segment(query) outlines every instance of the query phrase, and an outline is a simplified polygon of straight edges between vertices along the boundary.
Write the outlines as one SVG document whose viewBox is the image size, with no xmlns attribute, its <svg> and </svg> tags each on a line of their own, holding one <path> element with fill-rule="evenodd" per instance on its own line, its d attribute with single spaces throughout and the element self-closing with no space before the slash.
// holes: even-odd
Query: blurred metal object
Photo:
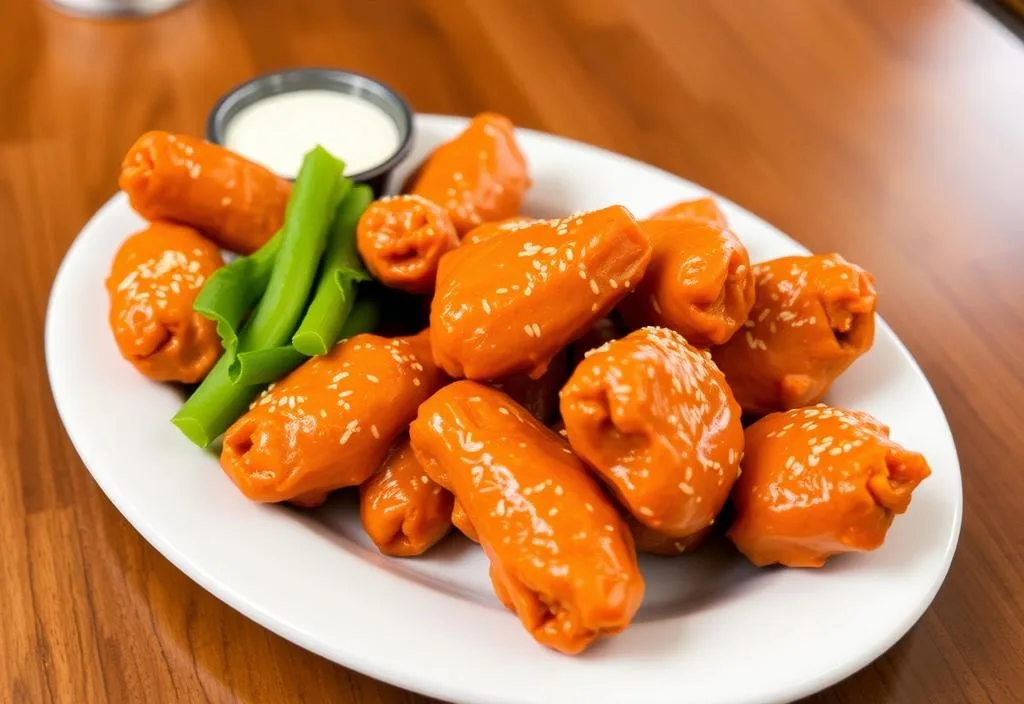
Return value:
<svg viewBox="0 0 1024 704">
<path fill-rule="evenodd" d="M 46 2 L 58 10 L 82 17 L 124 17 L 152 15 L 167 11 L 182 4 L 188 0 L 46 0 Z"/>
</svg>

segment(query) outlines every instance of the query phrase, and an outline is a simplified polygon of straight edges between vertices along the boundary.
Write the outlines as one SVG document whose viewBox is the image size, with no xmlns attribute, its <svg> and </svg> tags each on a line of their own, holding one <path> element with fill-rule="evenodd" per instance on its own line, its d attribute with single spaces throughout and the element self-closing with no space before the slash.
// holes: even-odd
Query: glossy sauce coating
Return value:
<svg viewBox="0 0 1024 704">
<path fill-rule="evenodd" d="M 536 418 L 547 426 L 558 417 L 559 392 L 569 375 L 567 355 L 564 351 L 555 355 L 542 376 L 534 380 L 524 373 L 520 373 L 491 382 L 491 386 L 507 394 L 519 404 L 525 408 Z"/>
<path fill-rule="evenodd" d="M 640 223 L 652 244 L 652 257 L 646 272 L 635 292 L 625 299 L 619 309 L 624 322 L 632 329 L 649 325 L 667 327 L 680 333 L 692 344 L 699 347 L 723 344 L 741 327 L 754 303 L 755 285 L 747 251 L 730 229 L 702 221 L 687 220 L 677 216 L 648 219 Z"/>
<path fill-rule="evenodd" d="M 373 202 L 361 216 L 357 229 L 357 246 L 364 263 L 373 276 L 386 285 L 415 294 L 424 294 L 433 291 L 440 257 L 459 245 L 459 240 L 449 215 L 443 208 L 419 196 L 405 195 L 383 198 Z"/>
<path fill-rule="evenodd" d="M 591 352 L 575 371 L 561 393 L 561 415 L 573 450 L 599 474 L 631 516 L 649 528 L 674 539 L 688 538 L 710 526 L 721 509 L 736 478 L 743 449 L 743 434 L 739 408 L 723 378 L 706 351 L 691 346 L 677 333 L 661 328 L 643 328 Z"/>
<path fill-rule="evenodd" d="M 638 553 L 642 553 L 666 556 L 676 556 L 691 552 L 699 547 L 705 540 L 712 530 L 711 525 L 689 536 L 682 538 L 670 536 L 648 527 L 633 519 L 629 521 L 634 540 Z"/>
<path fill-rule="evenodd" d="M 876 296 L 871 275 L 836 254 L 786 257 L 755 265 L 756 301 L 745 324 L 726 344 L 712 349 L 713 358 L 726 376 L 744 412 L 759 414 L 809 405 L 821 400 L 834 380 L 872 345 L 874 336 Z"/>
<path fill-rule="evenodd" d="M 439 268 L 436 292 L 430 309 L 434 358 L 451 375 L 487 381 L 523 371 L 536 378 L 543 374 L 551 358 L 613 308 L 641 278 L 650 256 L 650 243 L 626 209 L 616 206 L 557 220 L 537 221 L 483 242 L 461 247 L 444 257 Z"/>
<path fill-rule="evenodd" d="M 473 381 L 458 381 L 442 389 L 422 405 L 410 431 L 413 447 L 427 474 L 455 495 L 478 534 L 481 545 L 491 561 L 492 582 L 503 603 L 516 612 L 526 628 L 541 643 L 566 653 L 579 653 L 599 636 L 616 633 L 629 625 L 642 599 L 644 588 L 628 528 L 583 465 L 558 434 L 545 427 L 505 394 Z"/>
<path fill-rule="evenodd" d="M 518 213 L 525 193 L 530 185 L 525 159 L 516 142 L 512 123 L 506 117 L 491 113 L 481 113 L 472 119 L 466 129 L 454 139 L 439 146 L 419 169 L 412 182 L 411 193 L 424 197 L 448 210 L 460 237 L 481 223 L 508 218 Z"/>
<path fill-rule="evenodd" d="M 422 554 L 447 534 L 452 526 L 453 496 L 426 476 L 412 451 L 408 438 L 404 436 L 396 443 L 379 469 L 368 479 L 360 485 L 360 516 L 363 527 L 381 552 L 390 556 L 406 557 Z"/>
<path fill-rule="evenodd" d="M 479 543 L 479 537 L 466 512 L 460 503 L 456 500 L 454 503 L 451 516 L 451 522 L 463 535 L 474 542 Z"/>
<path fill-rule="evenodd" d="M 727 535 L 756 566 L 776 563 L 794 567 L 821 567 L 831 555 L 848 552 L 873 550 L 882 544 L 895 515 L 907 511 L 913 490 L 931 473 L 924 456 L 904 449 L 889 438 L 889 429 L 867 414 L 820 405 L 768 415 L 747 428 L 743 473 L 732 494 L 737 516 Z"/>
<path fill-rule="evenodd" d="M 650 219 L 659 218 L 667 218 L 684 220 L 690 222 L 700 222 L 726 229 L 729 226 L 725 216 L 713 198 L 700 198 L 676 203 L 652 214 Z"/>
<path fill-rule="evenodd" d="M 224 264 L 218 248 L 191 228 L 157 221 L 124 241 L 116 254 L 106 284 L 110 300 L 109 322 L 120 353 L 143 374 L 152 380 L 194 383 L 204 378 L 223 351 L 213 322 L 194 312 L 192 308 L 195 298 L 210 275 Z"/>
<path fill-rule="evenodd" d="M 225 249 L 247 254 L 261 247 L 282 225 L 291 184 L 265 168 L 221 147 L 193 137 L 154 131 L 141 136 L 124 157 L 118 185 L 128 194 L 132 207 L 148 220 L 170 220 L 194 227 Z"/>
<path fill-rule="evenodd" d="M 462 240 L 462 244 L 474 244 L 486 241 L 495 237 L 500 236 L 508 232 L 513 232 L 522 228 L 532 222 L 535 222 L 535 219 L 522 216 L 515 216 L 499 221 L 491 222 L 487 222 L 475 227 L 466 234 Z"/>
<path fill-rule="evenodd" d="M 381 464 L 393 444 L 415 415 L 418 405 L 447 380 L 432 362 L 427 330 L 415 336 L 388 339 L 369 334 L 358 335 L 338 343 L 327 355 L 310 359 L 280 382 L 270 387 L 225 433 L 220 465 L 249 499 L 264 502 L 296 501 L 307 506 L 321 502 L 331 490 L 363 483 Z"/>
</svg>

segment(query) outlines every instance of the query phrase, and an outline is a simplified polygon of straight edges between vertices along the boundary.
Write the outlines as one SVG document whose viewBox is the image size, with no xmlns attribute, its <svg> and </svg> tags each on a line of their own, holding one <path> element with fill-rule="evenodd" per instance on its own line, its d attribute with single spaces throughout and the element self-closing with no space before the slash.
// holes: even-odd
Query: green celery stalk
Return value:
<svg viewBox="0 0 1024 704">
<path fill-rule="evenodd" d="M 357 282 L 368 280 L 369 276 L 363 267 L 357 251 L 355 232 L 360 217 L 373 199 L 373 193 L 369 186 L 359 185 L 353 188 L 339 207 L 332 226 L 332 238 L 323 258 L 320 276 L 312 301 L 298 329 L 292 338 L 292 346 L 307 356 L 324 355 L 337 342 L 355 301 Z"/>
</svg>

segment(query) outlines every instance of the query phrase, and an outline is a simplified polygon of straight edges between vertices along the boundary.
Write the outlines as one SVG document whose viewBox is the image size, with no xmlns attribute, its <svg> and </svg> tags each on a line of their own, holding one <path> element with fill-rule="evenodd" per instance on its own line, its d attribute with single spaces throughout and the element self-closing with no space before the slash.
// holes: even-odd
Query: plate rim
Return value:
<svg viewBox="0 0 1024 704">
<path fill-rule="evenodd" d="M 65 253 L 54 277 L 47 303 L 44 330 L 44 352 L 48 380 L 61 423 L 82 463 L 107 498 L 118 511 L 147 542 L 186 576 L 226 605 L 279 636 L 330 661 L 393 685 L 429 696 L 457 702 L 513 702 L 498 692 L 481 692 L 478 686 L 465 686 L 461 678 L 450 678 L 447 682 L 421 677 L 400 667 L 389 667 L 374 658 L 362 658 L 358 647 L 338 647 L 339 640 L 329 644 L 318 637 L 311 637 L 272 612 L 253 607 L 241 592 L 228 586 L 195 563 L 154 527 L 133 502 L 101 472 L 94 471 L 80 449 L 84 445 L 65 421 L 65 413 L 54 383 L 54 309 L 69 263 L 78 249 L 86 246 L 83 235 L 108 212 L 126 204 L 127 196 L 119 190 L 101 206 L 82 227 Z M 847 659 L 844 664 L 815 676 L 794 682 L 783 691 L 773 691 L 770 698 L 754 698 L 742 700 L 749 703 L 787 701 L 810 695 L 845 679 L 877 659 L 905 636 L 929 607 L 947 578 L 962 530 L 963 502 L 963 476 L 955 441 L 944 409 L 927 377 L 901 339 L 878 314 L 875 322 L 890 336 L 900 355 L 930 395 L 942 417 L 942 435 L 952 449 L 951 462 L 956 471 L 955 498 L 950 534 L 943 549 L 943 563 L 927 594 L 886 637 L 877 640 L 873 647 Z M 725 203 L 766 227 L 804 253 L 811 251 L 781 230 L 727 198 L 695 182 L 629 156 L 577 140 L 528 128 L 517 127 L 517 133 L 525 133 L 544 141 L 551 140 L 635 167 L 655 172 L 661 177 L 678 181 Z M 466 124 L 468 117 L 415 113 L 416 123 L 435 123 L 442 126 Z"/>
</svg>

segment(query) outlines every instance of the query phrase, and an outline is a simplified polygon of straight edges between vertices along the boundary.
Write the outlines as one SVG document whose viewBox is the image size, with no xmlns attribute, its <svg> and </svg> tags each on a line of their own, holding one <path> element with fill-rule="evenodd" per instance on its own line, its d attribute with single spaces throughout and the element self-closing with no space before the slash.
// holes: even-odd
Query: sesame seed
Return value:
<svg viewBox="0 0 1024 704">
<path fill-rule="evenodd" d="M 372 383 L 379 383 L 379 378 L 376 376 L 372 374 L 366 374 L 365 376 L 367 380 L 371 382 Z"/>
<path fill-rule="evenodd" d="M 595 295 L 600 295 L 600 289 L 598 284 L 595 279 L 590 279 L 589 285 L 592 291 Z"/>
<path fill-rule="evenodd" d="M 371 424 L 370 429 L 372 436 L 376 439 L 380 439 L 380 435 L 377 427 L 375 424 Z"/>
<path fill-rule="evenodd" d="M 648 507 L 642 505 L 639 509 L 640 513 L 645 516 L 650 517 L 654 515 L 653 511 Z"/>
</svg>

